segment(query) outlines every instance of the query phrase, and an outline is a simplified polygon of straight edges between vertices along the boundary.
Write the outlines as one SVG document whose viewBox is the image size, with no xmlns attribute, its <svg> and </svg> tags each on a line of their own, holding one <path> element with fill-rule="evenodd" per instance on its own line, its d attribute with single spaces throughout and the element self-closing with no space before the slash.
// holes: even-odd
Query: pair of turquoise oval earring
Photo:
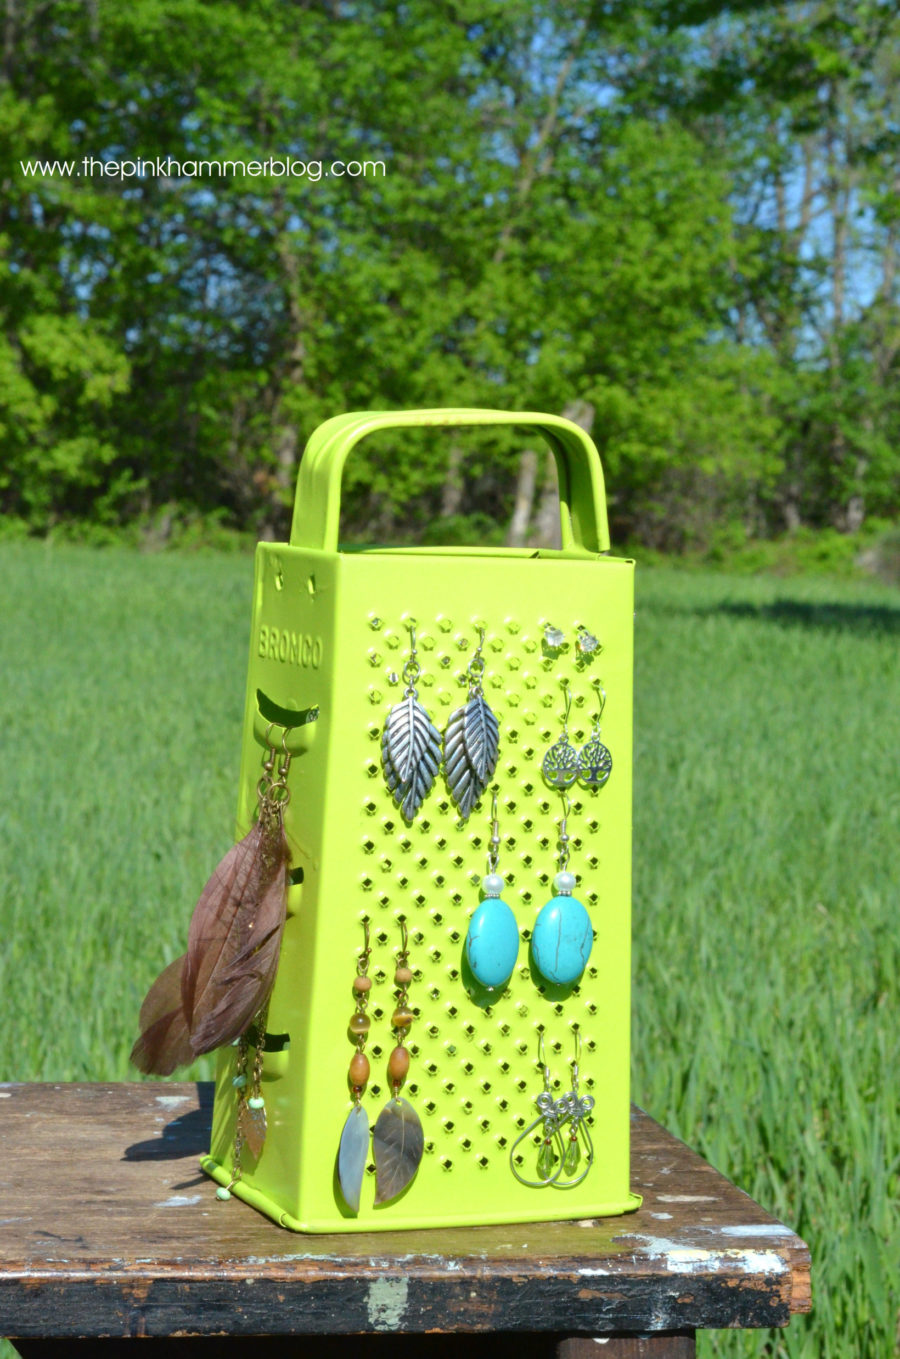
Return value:
<svg viewBox="0 0 900 1359">
<path fill-rule="evenodd" d="M 560 824 L 558 870 L 553 881 L 555 895 L 541 908 L 532 934 L 531 947 L 536 968 L 549 983 L 565 985 L 576 981 L 586 966 L 593 944 L 592 924 L 587 909 L 573 894 L 578 879 L 568 869 L 570 838 L 567 831 L 568 798 L 564 797 L 564 812 Z M 494 789 L 492 803 L 492 830 L 488 860 L 489 871 L 480 883 L 485 897 L 471 917 L 465 943 L 466 958 L 473 976 L 488 991 L 504 987 L 513 973 L 519 949 L 519 928 L 512 910 L 502 898 L 505 882 L 497 872 L 500 840 L 497 813 L 497 793 Z"/>
</svg>

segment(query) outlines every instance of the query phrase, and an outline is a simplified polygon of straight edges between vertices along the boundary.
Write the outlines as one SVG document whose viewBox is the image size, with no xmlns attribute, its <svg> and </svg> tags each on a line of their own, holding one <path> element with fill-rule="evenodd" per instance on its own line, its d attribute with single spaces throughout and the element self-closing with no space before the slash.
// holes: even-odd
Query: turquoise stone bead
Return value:
<svg viewBox="0 0 900 1359">
<path fill-rule="evenodd" d="M 559 895 L 550 899 L 542 909 L 535 924 L 531 944 L 535 964 L 544 978 L 553 983 L 567 984 L 576 980 L 584 970 L 591 952 L 593 940 L 590 917 L 583 904 L 571 895 Z"/>
<path fill-rule="evenodd" d="M 507 903 L 496 897 L 489 897 L 478 906 L 471 918 L 465 942 L 465 950 L 470 969 L 478 982 L 488 989 L 493 989 L 506 983 L 512 973 L 518 953 L 519 934 L 515 916 Z"/>
</svg>

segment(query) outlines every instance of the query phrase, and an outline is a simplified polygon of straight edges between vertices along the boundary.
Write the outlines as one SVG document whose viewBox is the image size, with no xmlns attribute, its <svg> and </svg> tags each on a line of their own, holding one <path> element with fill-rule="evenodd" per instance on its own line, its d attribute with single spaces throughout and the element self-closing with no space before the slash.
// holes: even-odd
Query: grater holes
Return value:
<svg viewBox="0 0 900 1359">
<path fill-rule="evenodd" d="M 378 1060 L 382 1057 L 384 1050 L 379 1043 L 372 1046 L 370 1051 L 373 1059 Z"/>
<path fill-rule="evenodd" d="M 370 891 L 373 886 L 373 879 L 367 875 L 361 878 L 360 883 L 363 891 Z"/>
<path fill-rule="evenodd" d="M 381 728 L 374 724 L 370 724 L 368 728 L 368 733 L 371 740 L 379 740 L 381 736 Z"/>
<path fill-rule="evenodd" d="M 370 1088 L 370 1092 L 373 1098 L 379 1098 L 382 1092 L 380 1086 L 374 1083 Z"/>
<path fill-rule="evenodd" d="M 531 937 L 531 930 L 525 927 L 522 931 L 522 937 L 526 943 L 530 941 Z"/>
<path fill-rule="evenodd" d="M 371 854 L 375 848 L 375 842 L 370 838 L 368 837 L 362 841 L 362 848 L 366 854 Z"/>
<path fill-rule="evenodd" d="M 429 990 L 429 996 L 433 1001 L 437 1001 L 440 997 L 440 990 L 435 986 L 433 984 Z"/>
<path fill-rule="evenodd" d="M 502 1134 L 495 1137 L 496 1144 L 501 1150 L 505 1149 L 508 1144 L 508 1139 Z"/>
<path fill-rule="evenodd" d="M 440 1032 L 437 1025 L 432 1022 L 431 1024 L 427 1026 L 426 1031 L 431 1038 L 437 1038 Z"/>
<path fill-rule="evenodd" d="M 500 1111 L 504 1113 L 507 1112 L 509 1107 L 508 1102 L 505 1098 L 501 1098 L 498 1102 L 498 1107 Z M 505 1145 L 505 1140 L 506 1139 L 502 1140 L 502 1145 Z"/>
<path fill-rule="evenodd" d="M 587 899 L 590 905 L 594 906 L 598 905 L 599 900 L 599 896 L 596 891 L 592 891 L 587 894 Z"/>
<path fill-rule="evenodd" d="M 448 977 L 453 981 L 457 981 L 459 978 L 459 970 L 455 968 L 448 968 L 447 973 Z"/>
<path fill-rule="evenodd" d="M 432 1100 L 427 1100 L 424 1104 L 424 1109 L 429 1115 L 433 1115 L 436 1109 L 436 1103 Z"/>
<path fill-rule="evenodd" d="M 452 930 L 449 935 L 451 943 L 459 943 L 461 936 L 459 932 L 455 930 Z"/>
<path fill-rule="evenodd" d="M 453 1120 L 448 1118 L 441 1119 L 441 1121 L 444 1128 L 447 1133 L 453 1133 L 455 1125 Z"/>
<path fill-rule="evenodd" d="M 487 1156 L 482 1153 L 476 1157 L 476 1164 L 482 1169 L 488 1168 L 489 1162 Z"/>
<path fill-rule="evenodd" d="M 421 853 L 416 856 L 416 861 L 418 865 L 422 868 L 427 868 L 428 864 L 428 857 L 423 853 Z"/>
<path fill-rule="evenodd" d="M 385 831 L 388 835 L 393 833 L 395 823 L 389 819 L 384 819 L 382 823 Z"/>
<path fill-rule="evenodd" d="M 377 805 L 371 798 L 364 800 L 363 807 L 367 815 L 374 815 L 377 810 Z"/>
<path fill-rule="evenodd" d="M 467 1137 L 463 1137 L 460 1141 L 459 1145 L 461 1146 L 462 1150 L 467 1152 L 471 1150 L 472 1145 L 471 1140 Z"/>
<path fill-rule="evenodd" d="M 471 1075 L 474 1070 L 474 1066 L 470 1060 L 463 1063 L 463 1070 L 466 1075 Z M 471 1111 L 471 1102 L 467 1101 L 464 1107 L 469 1111 Z"/>
<path fill-rule="evenodd" d="M 452 1168 L 452 1160 L 444 1155 L 439 1158 L 442 1168 L 446 1171 L 450 1171 Z"/>
</svg>

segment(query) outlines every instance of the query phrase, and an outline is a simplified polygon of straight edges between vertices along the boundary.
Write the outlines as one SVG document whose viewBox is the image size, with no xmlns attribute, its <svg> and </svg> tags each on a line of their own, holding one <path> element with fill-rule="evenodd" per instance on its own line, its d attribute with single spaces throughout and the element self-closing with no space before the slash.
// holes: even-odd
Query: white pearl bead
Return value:
<svg viewBox="0 0 900 1359">
<path fill-rule="evenodd" d="M 482 879 L 481 886 L 486 897 L 493 898 L 500 897 L 505 887 L 505 881 L 501 876 L 495 873 L 489 873 Z"/>
<path fill-rule="evenodd" d="M 561 895 L 571 895 L 576 885 L 576 877 L 573 873 L 566 871 L 561 871 L 556 874 L 553 881 L 554 889 Z"/>
</svg>

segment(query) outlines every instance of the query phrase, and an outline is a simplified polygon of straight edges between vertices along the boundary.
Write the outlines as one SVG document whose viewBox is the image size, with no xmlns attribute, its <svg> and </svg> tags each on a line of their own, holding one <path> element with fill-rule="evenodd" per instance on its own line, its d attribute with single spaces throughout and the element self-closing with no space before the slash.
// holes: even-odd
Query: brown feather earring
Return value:
<svg viewBox="0 0 900 1359">
<path fill-rule="evenodd" d="M 273 723 L 266 731 L 267 752 L 258 786 L 258 819 L 248 834 L 226 854 L 211 876 L 196 905 L 190 922 L 187 952 L 167 966 L 150 989 L 140 1010 L 140 1035 L 131 1052 L 131 1061 L 143 1072 L 166 1075 L 197 1057 L 240 1038 L 268 1001 L 274 982 L 284 925 L 290 856 L 284 830 L 284 810 L 290 798 L 286 783 L 291 757 L 286 745 L 288 729 L 283 729 L 280 761 L 276 771 L 276 749 L 270 742 Z"/>
</svg>

